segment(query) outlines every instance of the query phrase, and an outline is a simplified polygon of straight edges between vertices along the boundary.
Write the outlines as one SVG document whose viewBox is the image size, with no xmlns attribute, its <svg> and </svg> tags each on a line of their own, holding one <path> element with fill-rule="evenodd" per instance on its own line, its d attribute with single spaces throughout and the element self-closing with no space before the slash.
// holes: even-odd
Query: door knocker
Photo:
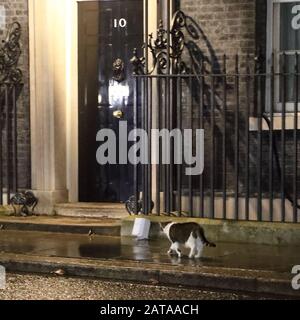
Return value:
<svg viewBox="0 0 300 320">
<path fill-rule="evenodd" d="M 125 74 L 125 68 L 124 63 L 119 57 L 118 60 L 117 58 L 113 64 L 113 80 L 117 81 L 119 83 L 125 80 L 126 79 Z"/>
</svg>

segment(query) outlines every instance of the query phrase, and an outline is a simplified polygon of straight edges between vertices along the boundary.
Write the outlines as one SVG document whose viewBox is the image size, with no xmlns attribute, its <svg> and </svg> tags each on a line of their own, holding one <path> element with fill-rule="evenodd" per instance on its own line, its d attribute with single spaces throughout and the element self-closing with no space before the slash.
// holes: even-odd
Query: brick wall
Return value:
<svg viewBox="0 0 300 320">
<path fill-rule="evenodd" d="M 235 55 L 240 54 L 239 66 L 240 72 L 245 72 L 247 58 L 249 54 L 251 63 L 251 70 L 254 70 L 253 58 L 259 47 L 264 55 L 266 51 L 266 32 L 267 2 L 262 0 L 181 0 L 179 7 L 186 15 L 192 17 L 199 26 L 202 33 L 201 39 L 195 41 L 198 48 L 208 58 L 207 69 L 210 73 L 211 64 L 217 73 L 223 71 L 223 55 L 227 54 L 227 72 L 233 73 L 235 69 Z M 226 145 L 227 155 L 227 188 L 234 190 L 234 164 L 235 142 L 234 135 L 235 113 L 237 106 L 235 100 L 234 81 L 228 81 L 227 90 L 227 141 Z M 245 158 L 246 154 L 245 129 L 246 120 L 245 111 L 247 104 L 245 90 L 245 77 L 240 79 L 239 115 L 240 119 L 239 132 L 240 137 L 239 150 L 239 170 L 240 174 L 239 185 L 241 193 L 245 190 Z M 217 189 L 221 189 L 223 168 L 222 161 L 222 141 L 224 132 L 223 117 L 223 102 L 216 102 L 215 115 L 215 154 L 216 164 L 215 185 Z M 250 173 L 250 189 L 254 194 L 257 190 L 258 148 L 257 132 L 250 132 L 250 139 L 249 167 Z M 207 98 L 205 120 L 206 144 L 204 182 L 206 188 L 210 188 L 210 171 L 211 167 L 210 154 L 211 145 L 210 132 L 211 128 L 210 115 L 211 101 Z M 292 191 L 292 171 L 294 148 L 292 142 L 292 133 L 287 130 L 286 145 L 286 175 L 287 179 L 286 188 Z M 262 159 L 263 191 L 268 192 L 269 154 L 269 133 L 263 133 L 263 154 Z M 257 114 L 254 106 L 253 91 L 253 81 L 251 81 L 250 113 Z M 281 183 L 278 174 L 274 173 L 274 191 L 279 193 Z M 216 83 L 215 95 L 222 97 L 223 85 Z M 187 127 L 189 123 L 189 111 L 187 102 L 184 110 Z M 277 148 L 281 149 L 280 132 L 275 133 Z M 199 113 L 195 112 L 193 121 L 197 123 Z M 197 99 L 195 99 L 193 107 L 197 109 Z M 210 78 L 207 78 L 207 85 L 210 86 Z M 190 90 L 188 90 L 184 96 L 188 97 Z"/>
<path fill-rule="evenodd" d="M 180 4 L 181 8 L 185 13 L 193 18 L 199 25 L 217 57 L 219 57 L 224 54 L 227 54 L 230 59 L 236 54 L 253 54 L 255 51 L 255 41 L 256 37 L 255 33 L 256 27 L 256 5 L 254 0 L 181 0 Z M 206 44 L 200 43 L 200 48 Z"/>
<path fill-rule="evenodd" d="M 24 87 L 18 101 L 18 147 L 18 163 L 19 185 L 20 188 L 29 188 L 30 186 L 31 175 L 30 166 L 30 119 L 29 96 L 29 43 L 28 20 L 28 0 L 0 0 L 0 36 L 1 40 L 5 38 L 8 27 L 12 22 L 17 21 L 21 24 L 22 28 L 21 45 L 22 53 L 19 62 L 19 67 L 23 73 L 23 79 Z"/>
</svg>

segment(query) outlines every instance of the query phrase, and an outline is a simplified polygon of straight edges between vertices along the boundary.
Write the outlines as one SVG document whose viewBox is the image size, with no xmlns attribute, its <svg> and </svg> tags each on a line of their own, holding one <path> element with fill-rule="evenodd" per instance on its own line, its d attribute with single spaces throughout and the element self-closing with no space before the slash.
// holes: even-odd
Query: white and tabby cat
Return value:
<svg viewBox="0 0 300 320">
<path fill-rule="evenodd" d="M 216 247 L 215 244 L 208 241 L 205 236 L 204 230 L 199 224 L 195 223 L 180 223 L 168 222 L 166 223 L 161 223 L 161 228 L 171 242 L 172 243 L 168 253 L 170 256 L 174 251 L 181 259 L 182 255 L 180 248 L 182 245 L 190 249 L 189 258 L 201 258 L 204 246 L 212 247 Z"/>
</svg>

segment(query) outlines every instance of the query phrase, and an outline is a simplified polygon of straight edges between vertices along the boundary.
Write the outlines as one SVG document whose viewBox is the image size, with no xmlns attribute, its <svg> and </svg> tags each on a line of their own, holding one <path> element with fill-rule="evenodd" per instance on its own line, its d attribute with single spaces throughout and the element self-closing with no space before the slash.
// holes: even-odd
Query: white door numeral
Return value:
<svg viewBox="0 0 300 320">
<path fill-rule="evenodd" d="M 114 19 L 114 28 L 119 28 L 117 27 L 124 28 L 127 26 L 127 20 L 123 18 L 119 19 Z"/>
</svg>

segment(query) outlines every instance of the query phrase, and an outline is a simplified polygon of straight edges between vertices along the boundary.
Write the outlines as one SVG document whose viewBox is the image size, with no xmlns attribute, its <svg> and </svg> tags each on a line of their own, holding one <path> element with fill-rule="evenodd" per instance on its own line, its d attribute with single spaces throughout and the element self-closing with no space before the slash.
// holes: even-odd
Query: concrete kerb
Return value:
<svg viewBox="0 0 300 320">
<path fill-rule="evenodd" d="M 287 296 L 300 298 L 300 293 L 291 289 L 291 281 L 283 274 L 279 274 L 275 272 L 255 272 L 247 270 L 202 267 L 194 270 L 184 267 L 177 267 L 147 263 L 138 263 L 130 261 L 122 261 L 122 262 L 98 260 L 59 258 L 9 254 L 0 254 L 0 264 L 6 267 L 8 272 L 24 272 L 50 274 L 59 269 L 65 270 L 65 276 L 76 276 L 97 278 L 111 280 L 140 282 L 157 285 L 172 285 L 205 289 L 241 291 L 260 295 L 269 294 Z"/>
<path fill-rule="evenodd" d="M 96 234 L 103 235 L 114 235 L 131 236 L 134 223 L 136 217 L 141 217 L 151 220 L 150 237 L 152 239 L 162 236 L 160 231 L 159 222 L 166 221 L 185 222 L 192 221 L 201 224 L 205 229 L 207 237 L 216 242 L 225 242 L 272 245 L 289 245 L 300 246 L 300 224 L 286 223 L 280 223 L 240 221 L 217 220 L 194 218 L 183 218 L 148 216 L 137 216 L 129 216 L 121 220 L 112 220 L 112 222 L 103 224 L 95 219 L 95 223 L 84 223 L 72 222 L 61 224 L 58 219 L 51 222 L 45 222 L 44 219 L 40 221 L 31 221 L 31 219 L 24 219 L 20 222 L 5 216 L 0 217 L 0 224 L 4 230 L 37 231 L 86 234 L 91 228 Z"/>
<path fill-rule="evenodd" d="M 300 224 L 287 223 L 242 221 L 216 220 L 196 218 L 181 218 L 167 217 L 141 216 L 131 216 L 122 220 L 121 231 L 121 236 L 130 236 L 131 234 L 134 222 L 136 217 L 149 219 L 151 221 L 150 238 L 156 238 L 162 236 L 160 232 L 159 222 L 165 221 L 182 222 L 196 222 L 202 225 L 205 229 L 208 238 L 217 242 L 230 242 L 247 243 L 271 245 L 293 245 L 300 246 Z"/>
</svg>

